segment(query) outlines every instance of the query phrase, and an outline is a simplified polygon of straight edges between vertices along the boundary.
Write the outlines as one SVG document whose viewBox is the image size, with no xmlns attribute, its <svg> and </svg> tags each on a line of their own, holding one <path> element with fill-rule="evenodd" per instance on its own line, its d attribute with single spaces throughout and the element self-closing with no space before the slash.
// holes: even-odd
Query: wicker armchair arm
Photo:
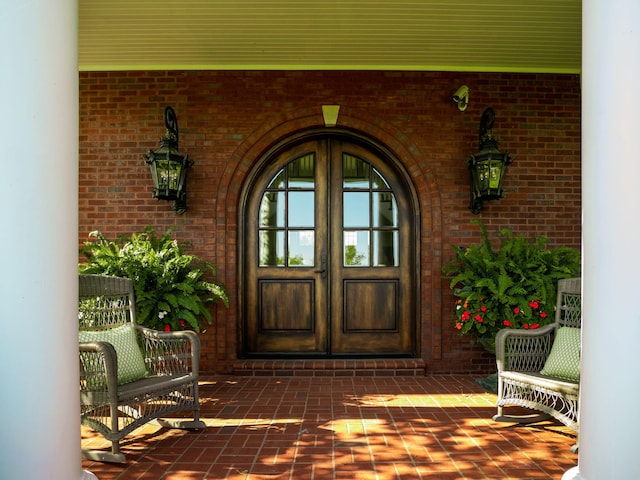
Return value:
<svg viewBox="0 0 640 480">
<path fill-rule="evenodd" d="M 197 377 L 199 373 L 200 342 L 196 333 L 191 331 L 161 332 L 143 327 L 137 326 L 138 331 L 144 339 L 143 346 L 143 354 L 150 375 L 160 375 L 191 374 Z"/>
<path fill-rule="evenodd" d="M 498 372 L 507 371 L 530 372 L 536 372 L 542 369 L 550 351 L 556 326 L 552 324 L 534 330 L 506 329 L 499 331 L 496 337 L 496 357 Z"/>
<path fill-rule="evenodd" d="M 80 372 L 80 392 L 91 392 L 102 391 L 107 393 L 106 397 L 109 402 L 117 402 L 117 387 L 118 383 L 117 372 L 117 356 L 116 351 L 112 344 L 105 342 L 79 342 Z"/>
</svg>

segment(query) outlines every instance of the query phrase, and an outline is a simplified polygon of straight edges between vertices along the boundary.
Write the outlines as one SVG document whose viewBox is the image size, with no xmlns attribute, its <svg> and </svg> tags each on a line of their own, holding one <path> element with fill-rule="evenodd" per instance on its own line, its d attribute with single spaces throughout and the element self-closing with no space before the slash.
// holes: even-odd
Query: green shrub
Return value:
<svg viewBox="0 0 640 480">
<path fill-rule="evenodd" d="M 473 334 L 481 338 L 493 338 L 501 328 L 523 328 L 534 329 L 554 321 L 557 283 L 559 279 L 578 276 L 580 272 L 580 251 L 566 246 L 547 250 L 547 238 L 543 236 L 530 240 L 521 235 L 517 236 L 509 229 L 503 229 L 498 232 L 499 247 L 494 249 L 484 224 L 477 220 L 473 220 L 481 229 L 481 242 L 467 247 L 454 247 L 455 258 L 444 265 L 443 271 L 457 297 L 454 319 L 455 327 L 463 334 Z"/>
<path fill-rule="evenodd" d="M 120 237 L 115 241 L 108 240 L 100 231 L 91 232 L 90 236 L 97 240 L 87 242 L 81 249 L 81 253 L 88 259 L 88 263 L 80 263 L 79 272 L 83 274 L 97 274 L 127 277 L 132 279 L 136 298 L 136 312 L 138 324 L 158 330 L 173 330 L 192 329 L 199 332 L 204 322 L 211 323 L 211 314 L 207 305 L 220 300 L 228 307 L 229 298 L 223 284 L 208 279 L 216 274 L 215 266 L 195 256 L 185 253 L 184 247 L 171 237 L 173 229 L 169 229 L 164 235 L 158 236 L 151 227 L 146 227 L 142 233 L 133 235 L 129 238 Z"/>
</svg>

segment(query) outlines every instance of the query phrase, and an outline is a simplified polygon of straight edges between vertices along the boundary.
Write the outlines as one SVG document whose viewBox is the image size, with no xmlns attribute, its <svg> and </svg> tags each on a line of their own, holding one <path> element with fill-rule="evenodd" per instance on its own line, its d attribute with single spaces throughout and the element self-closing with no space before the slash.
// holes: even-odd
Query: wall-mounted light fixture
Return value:
<svg viewBox="0 0 640 480">
<path fill-rule="evenodd" d="M 469 89 L 467 85 L 461 85 L 456 91 L 453 95 L 452 100 L 457 104 L 459 111 L 465 111 L 469 103 Z"/>
<path fill-rule="evenodd" d="M 501 199 L 503 195 L 502 183 L 506 167 L 512 162 L 510 154 L 500 152 L 497 148 L 497 140 L 493 137 L 492 130 L 495 117 L 494 110 L 490 107 L 484 110 L 480 123 L 479 136 L 480 151 L 471 157 L 467 162 L 471 179 L 471 197 L 469 207 L 474 214 L 478 214 L 482 210 L 484 201 Z"/>
<path fill-rule="evenodd" d="M 187 171 L 193 164 L 186 154 L 181 154 L 178 149 L 179 143 L 179 134 L 177 118 L 173 108 L 169 106 L 165 108 L 164 117 L 166 129 L 165 135 L 160 141 L 160 148 L 154 151 L 150 150 L 145 157 L 150 169 L 153 182 L 153 197 L 162 200 L 174 201 L 173 208 L 177 214 L 182 214 L 187 210 L 186 198 L 187 194 L 186 187 Z"/>
</svg>

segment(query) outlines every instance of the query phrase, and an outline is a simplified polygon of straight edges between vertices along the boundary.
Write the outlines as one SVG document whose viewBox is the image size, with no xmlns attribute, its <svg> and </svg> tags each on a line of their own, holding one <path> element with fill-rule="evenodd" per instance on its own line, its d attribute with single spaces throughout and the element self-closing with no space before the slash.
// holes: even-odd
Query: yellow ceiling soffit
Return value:
<svg viewBox="0 0 640 480">
<path fill-rule="evenodd" d="M 81 71 L 138 70 L 379 70 L 580 73 L 581 63 L 581 0 L 421 0 L 375 1 L 353 0 L 226 0 L 79 0 L 79 66 Z"/>
</svg>

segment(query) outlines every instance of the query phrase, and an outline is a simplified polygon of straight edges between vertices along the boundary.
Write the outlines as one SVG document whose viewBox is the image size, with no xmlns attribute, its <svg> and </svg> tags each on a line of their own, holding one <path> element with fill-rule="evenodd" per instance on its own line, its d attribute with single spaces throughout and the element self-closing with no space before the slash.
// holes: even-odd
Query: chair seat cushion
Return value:
<svg viewBox="0 0 640 480">
<path fill-rule="evenodd" d="M 91 331 L 83 330 L 79 332 L 79 342 L 105 342 L 110 343 L 114 347 L 117 357 L 117 369 L 118 383 L 123 384 L 144 378 L 147 374 L 145 363 L 137 339 L 134 325 L 129 323 L 111 329 L 98 331 Z"/>
<path fill-rule="evenodd" d="M 543 368 L 540 373 L 547 376 L 560 378 L 574 382 L 578 382 L 580 377 L 580 358 L 581 332 L 580 328 L 566 327 L 559 327 L 549 355 Z"/>
</svg>

